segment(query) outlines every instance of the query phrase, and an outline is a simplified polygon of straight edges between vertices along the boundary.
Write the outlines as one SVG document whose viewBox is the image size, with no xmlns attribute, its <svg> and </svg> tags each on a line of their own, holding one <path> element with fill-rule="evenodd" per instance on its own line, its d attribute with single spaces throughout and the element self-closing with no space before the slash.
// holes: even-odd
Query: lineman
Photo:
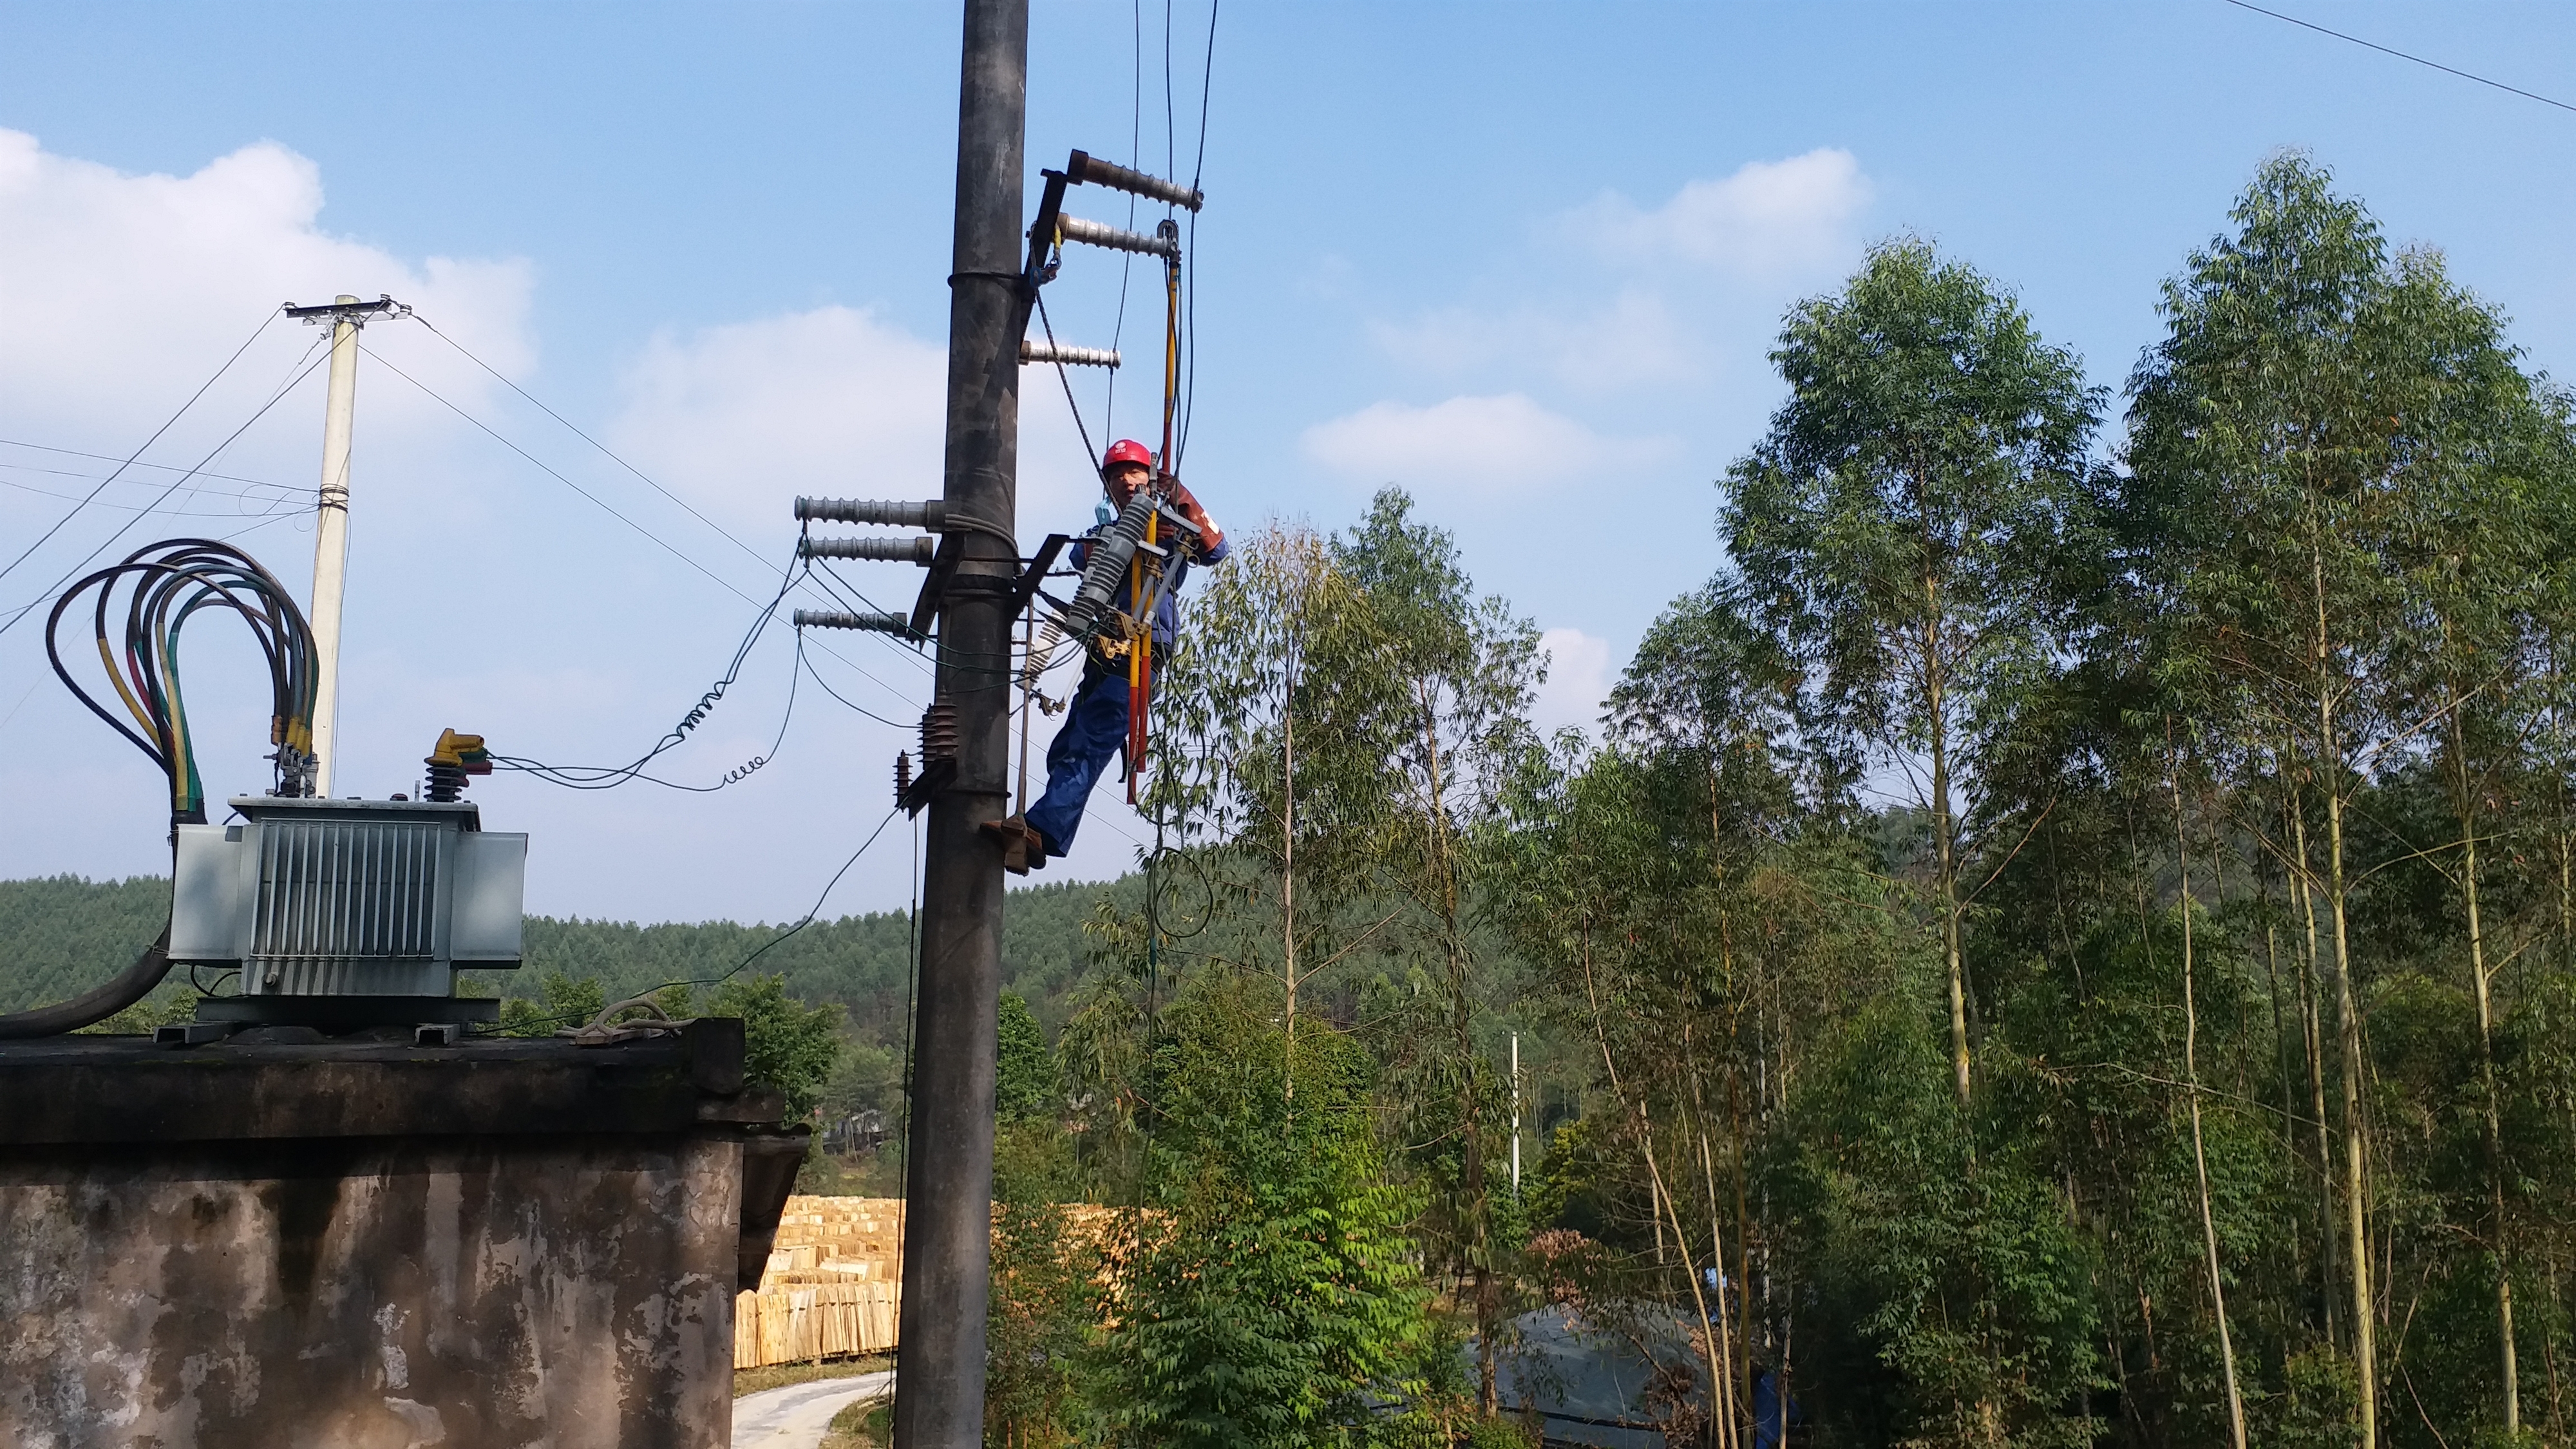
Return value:
<svg viewBox="0 0 2576 1449">
<path fill-rule="evenodd" d="M 1043 868 L 1047 856 L 1064 856 L 1071 848 L 1091 791 L 1113 755 L 1122 751 L 1128 738 L 1130 689 L 1121 641 L 1101 638 L 1086 650 L 1084 671 L 1062 727 L 1048 750 L 1048 781 L 1043 796 L 1025 814 L 981 826 L 1004 846 L 1006 868 L 1016 875 Z M 1165 503 L 1192 522 L 1195 537 L 1179 537 L 1150 630 L 1158 658 L 1172 649 L 1178 617 L 1174 602 L 1192 560 L 1215 565 L 1230 551 L 1221 529 L 1179 480 L 1165 473 L 1158 483 Z M 1136 440 L 1119 440 L 1107 452 L 1101 473 L 1114 510 L 1122 510 L 1154 474 L 1152 452 Z M 1131 618 L 1138 606 L 1132 578 L 1118 603 Z M 1073 556 L 1077 568 L 1085 561 L 1087 545 L 1077 542 Z M 1111 658 L 1104 645 L 1121 657 Z"/>
</svg>

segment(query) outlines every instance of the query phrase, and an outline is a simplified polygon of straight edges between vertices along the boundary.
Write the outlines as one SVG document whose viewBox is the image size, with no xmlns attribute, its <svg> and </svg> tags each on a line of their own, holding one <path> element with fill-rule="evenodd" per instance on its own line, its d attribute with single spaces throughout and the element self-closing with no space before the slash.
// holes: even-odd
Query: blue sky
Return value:
<svg viewBox="0 0 2576 1449">
<path fill-rule="evenodd" d="M 0 420 L 0 541 L 20 550 L 133 448 L 280 302 L 390 292 L 748 546 L 719 535 L 409 322 L 371 328 L 361 371 L 341 775 L 344 792 L 405 789 L 441 726 L 483 731 L 510 754 L 599 763 L 635 755 L 714 679 L 793 543 L 793 494 L 934 495 L 952 184 L 957 15 L 948 5 L 88 4 L 0 4 Z M 2403 242 L 2442 247 L 2458 277 L 2507 312 L 2535 367 L 2576 373 L 2576 116 L 2212 0 L 2153 4 L 1230 4 L 1218 14 L 1196 257 L 1199 362 L 1189 481 L 1230 529 L 1279 515 L 1339 527 L 1390 481 L 1457 536 L 1473 574 L 1551 632 L 1550 723 L 1583 720 L 1657 610 L 1718 567 L 1711 480 L 1757 436 L 1780 391 L 1762 355 L 1787 304 L 1835 284 L 1871 239 L 1912 231 L 1992 274 L 2114 388 L 2156 333 L 2156 293 L 2270 151 L 2307 148 Z M 533 910 L 642 919 L 791 919 L 881 817 L 897 733 L 827 699 L 807 680 L 773 764 L 721 794 L 566 794 L 518 777 L 477 782 L 490 826 L 530 830 Z M 50 681 L 31 622 L 0 637 L 0 876 L 161 868 L 150 769 Z M 1171 11 L 1172 132 L 1165 129 L 1162 7 L 1040 3 L 1032 19 L 1031 171 L 1076 147 L 1156 168 L 1194 156 L 1207 5 Z M 126 539 L 221 528 L 301 588 L 321 407 L 316 373 L 220 454 L 207 481 Z M 2281 4 L 2271 7 L 2525 88 L 2576 100 L 2576 10 L 2562 4 Z M 307 357 L 313 334 L 279 321 L 144 460 L 185 468 L 251 415 Z M 697 784 L 772 749 L 793 660 L 782 629 L 667 773 Z M 190 657 L 211 787 L 248 792 L 262 780 L 241 644 L 210 628 Z M 1088 518 L 1081 452 L 1050 374 L 1024 384 L 1022 537 Z M 0 588 L 0 617 L 30 599 L 179 475 L 117 482 Z M 856 705 L 909 719 L 928 675 L 887 641 L 839 636 L 814 668 Z M 1121 273 L 1107 253 L 1076 253 L 1048 296 L 1060 337 L 1110 341 Z M 831 899 L 835 912 L 901 903 L 908 843 L 893 829 Z M 1072 865 L 1093 876 L 1121 869 L 1147 827 L 1104 807 Z M 453 403 L 671 546 L 653 543 L 448 410 Z M 1150 276 L 1138 269 L 1122 345 L 1142 360 L 1154 340 Z M 879 599 L 909 598 L 909 571 L 861 564 L 848 577 Z M 1122 392 L 1119 431 L 1146 431 L 1150 365 Z M 1125 204 L 1077 191 L 1079 210 L 1123 223 Z M 1097 376 L 1079 380 L 1096 438 L 1103 400 Z"/>
</svg>

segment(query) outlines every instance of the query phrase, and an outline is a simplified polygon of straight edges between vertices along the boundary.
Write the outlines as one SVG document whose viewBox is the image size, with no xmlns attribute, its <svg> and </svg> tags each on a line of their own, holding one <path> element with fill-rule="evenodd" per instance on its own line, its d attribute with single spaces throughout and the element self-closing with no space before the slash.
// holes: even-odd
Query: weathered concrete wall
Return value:
<svg viewBox="0 0 2576 1449">
<path fill-rule="evenodd" d="M 741 1145 L 736 1142 L 679 1136 L 655 1141 L 567 1138 L 409 1143 L 326 1140 L 254 1150 L 155 1152 L 123 1164 L 68 1160 L 0 1165 L 8 1278 L 0 1283 L 0 1440 L 25 1446 L 224 1445 L 364 1449 L 376 1446 L 719 1446 L 728 1440 Z"/>
<path fill-rule="evenodd" d="M 514 1051 L 548 1105 L 500 1115 L 488 1133 L 404 1132 L 406 1124 L 451 1126 L 459 1108 L 446 1074 L 432 1052 L 328 1050 L 305 1086 L 370 1094 L 367 1103 L 317 1109 L 285 1074 L 298 1064 L 279 1048 L 84 1057 L 69 1076 L 0 1054 L 0 1445 L 375 1449 L 379 1446 L 722 1449 L 730 1435 L 733 1300 L 745 1258 L 766 1256 L 768 1233 L 742 1192 L 748 1155 L 756 1183 L 786 1156 L 757 1123 L 761 1103 L 701 1090 L 637 1108 L 631 1077 L 687 1081 L 690 1052 L 670 1044 L 586 1053 Z M 59 1141 L 84 1113 L 48 1090 L 76 1078 L 78 1086 L 124 1085 L 123 1099 L 92 1120 L 129 1140 Z M 366 1135 L 259 1135 L 310 1120 L 375 1127 Z M 507 1059 L 486 1056 L 475 1090 L 508 1103 Z M 611 1090 L 586 1112 L 564 1072 L 596 1072 Z M 137 1103 L 210 1100 L 206 1113 L 163 1112 L 136 1130 Z M 277 1105 L 244 1117 L 233 1090 L 249 1086 Z M 49 1121 L 35 1143 L 10 1122 Z"/>
</svg>

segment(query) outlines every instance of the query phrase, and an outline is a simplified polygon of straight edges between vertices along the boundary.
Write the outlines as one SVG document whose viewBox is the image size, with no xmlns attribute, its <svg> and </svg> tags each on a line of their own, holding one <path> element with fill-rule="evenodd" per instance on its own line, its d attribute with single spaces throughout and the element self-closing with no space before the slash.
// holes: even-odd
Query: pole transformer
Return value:
<svg viewBox="0 0 2576 1449">
<path fill-rule="evenodd" d="M 1026 327 L 1022 264 L 1027 0 L 965 0 L 943 496 L 957 561 L 939 596 L 936 690 L 954 708 L 958 734 L 957 777 L 928 803 L 920 971 L 907 1154 L 907 1194 L 894 1438 L 901 1449 L 979 1449 L 982 1443 L 1003 877 L 1001 847 L 977 828 L 1006 809 L 1012 616 L 1016 611 L 1015 485 L 1020 331 Z"/>
</svg>

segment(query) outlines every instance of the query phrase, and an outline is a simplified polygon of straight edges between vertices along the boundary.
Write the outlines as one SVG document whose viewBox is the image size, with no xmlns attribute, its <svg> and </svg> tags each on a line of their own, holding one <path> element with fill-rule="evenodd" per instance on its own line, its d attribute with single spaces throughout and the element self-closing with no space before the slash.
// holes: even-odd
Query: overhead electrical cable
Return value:
<svg viewBox="0 0 2576 1449">
<path fill-rule="evenodd" d="M 594 494 L 412 376 L 362 343 L 361 350 L 435 401 L 648 540 L 746 602 L 756 604 L 760 602 Z"/>
<path fill-rule="evenodd" d="M 204 490 L 190 490 L 215 496 L 259 501 L 272 506 L 257 513 L 234 510 L 155 509 L 147 505 L 100 502 L 94 505 L 125 512 L 160 512 L 169 517 L 263 518 L 289 512 L 301 513 L 308 509 L 301 499 L 269 497 Z M 84 502 L 76 495 L 56 492 L 0 478 L 0 486 L 43 497 L 78 502 Z"/>
<path fill-rule="evenodd" d="M 1195 227 L 1200 214 L 1195 210 L 1189 214 L 1187 244 L 1192 262 L 1184 304 L 1184 345 L 1185 377 L 1180 408 L 1180 422 L 1173 449 L 1177 455 L 1186 456 L 1190 427 L 1194 419 L 1196 346 L 1195 303 L 1199 289 L 1196 267 Z M 1201 112 L 1191 186 L 1192 191 L 1201 191 L 1207 137 L 1216 27 L 1220 0 L 1211 0 L 1202 81 Z M 1179 460 L 1176 456 L 1166 466 L 1177 473 Z"/>
<path fill-rule="evenodd" d="M 1101 455 L 1092 443 L 1071 385 L 1068 370 L 1059 356 L 1053 363 L 1087 457 L 1092 464 L 1095 475 L 1102 470 Z M 1037 297 L 1037 307 L 1043 331 L 1048 341 L 1050 353 L 1058 351 L 1042 293 Z"/>
<path fill-rule="evenodd" d="M 179 466 L 118 459 L 114 456 L 38 444 L 12 439 L 0 438 L 0 446 L 17 447 L 98 461 L 121 462 L 127 467 L 166 472 L 189 472 Z M 196 476 L 224 481 L 302 492 L 310 490 L 264 480 L 197 470 Z M 44 472 L 26 464 L 0 464 Z M 66 474 L 65 476 L 97 478 L 96 474 Z M 111 473 L 107 481 L 114 481 Z M 189 491 L 214 491 L 193 489 Z"/>
<path fill-rule="evenodd" d="M 568 488 L 745 602 L 760 606 L 761 601 L 621 512 L 500 433 L 361 343 L 361 348 L 395 374 Z M 904 693 L 818 641 L 819 647 L 889 693 L 901 697 Z M 767 607 L 774 612 L 776 600 Z"/>
<path fill-rule="evenodd" d="M 526 1034 L 530 1029 L 564 1021 L 590 1018 L 603 1020 L 611 1013 L 631 1005 L 641 1005 L 659 993 L 675 988 L 720 985 L 741 972 L 770 949 L 802 931 L 816 919 L 833 889 L 873 844 L 900 810 L 899 806 L 882 819 L 860 847 L 849 856 L 831 878 L 806 916 L 767 940 L 726 971 L 714 976 L 667 981 L 623 1001 L 612 1003 L 595 1013 L 587 1011 L 557 1014 L 507 1022 L 505 1028 L 514 1034 Z"/>
<path fill-rule="evenodd" d="M 913 727 L 887 718 L 851 701 L 834 689 L 814 668 L 810 659 L 802 660 L 802 667 L 818 686 L 843 706 L 877 723 L 901 730 L 908 730 Z"/>
<path fill-rule="evenodd" d="M 1142 51 L 1141 26 L 1141 0 L 1131 0 L 1131 144 L 1127 154 L 1132 158 L 1141 158 Z M 1119 298 L 1113 326 L 1111 351 L 1117 351 L 1123 337 L 1123 324 L 1135 254 L 1122 249 Z M 1104 435 L 1115 437 L 1115 393 L 1118 369 L 1108 369 L 1104 415 Z M 1139 197 L 1130 191 L 1127 195 L 1126 230 L 1133 232 Z"/>
<path fill-rule="evenodd" d="M 316 357 L 279 389 L 252 415 L 204 456 L 197 468 L 190 469 L 162 490 L 151 506 L 137 513 L 44 590 L 37 598 L 13 611 L 5 621 L 0 621 L 0 634 L 4 634 L 51 597 L 83 569 L 132 529 L 136 522 L 164 502 L 202 468 L 225 450 L 327 359 L 327 353 L 322 357 Z"/>
<path fill-rule="evenodd" d="M 683 743 L 715 708 L 737 681 L 746 660 L 795 582 L 799 568 L 792 563 L 783 575 L 776 595 L 761 609 L 737 647 L 725 672 L 681 719 L 638 758 L 628 764 L 613 766 L 556 766 L 525 758 L 495 754 L 489 758 L 496 768 L 522 772 L 566 788 L 593 790 L 612 788 L 636 780 L 695 793 L 710 793 L 749 777 L 776 755 L 793 712 L 798 671 L 791 668 L 788 702 L 772 750 L 729 772 L 714 785 L 692 786 L 645 775 L 642 770 L 656 758 Z"/>
<path fill-rule="evenodd" d="M 667 982 L 651 990 L 658 991 L 677 986 L 719 985 L 738 974 L 772 948 L 799 933 L 818 918 L 831 893 L 846 874 L 880 837 L 885 829 L 902 810 L 898 805 L 879 821 L 868 837 L 842 864 L 827 883 L 808 912 L 794 924 L 771 938 L 723 973 L 713 977 Z"/>
<path fill-rule="evenodd" d="M 188 399 L 130 455 L 120 462 L 118 469 L 102 479 L 80 506 L 67 513 L 30 544 L 5 567 L 0 567 L 0 578 L 4 578 L 65 526 L 91 501 L 169 430 L 215 385 L 264 333 L 280 313 L 272 311 L 264 315 L 258 327 Z"/>
<path fill-rule="evenodd" d="M 2232 5 L 2446 73 L 2564 110 L 2576 112 L 2576 105 L 2473 73 L 2250 3 L 2246 0 L 2227 0 Z"/>
<path fill-rule="evenodd" d="M 409 315 L 469 361 L 643 483 L 765 567 L 768 560 L 758 549 L 701 511 L 515 382 L 414 311 Z"/>
</svg>

